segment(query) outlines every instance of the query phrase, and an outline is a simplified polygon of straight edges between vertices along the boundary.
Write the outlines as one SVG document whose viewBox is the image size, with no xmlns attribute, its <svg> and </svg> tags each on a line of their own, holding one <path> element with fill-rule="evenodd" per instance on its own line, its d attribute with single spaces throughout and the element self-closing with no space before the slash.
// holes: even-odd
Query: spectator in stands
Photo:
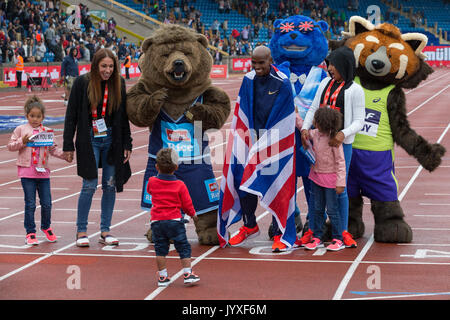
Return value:
<svg viewBox="0 0 450 320">
<path fill-rule="evenodd" d="M 91 57 L 90 50 L 86 47 L 85 42 L 86 41 L 81 41 L 79 50 L 81 54 L 80 62 L 81 61 L 91 62 L 89 61 L 91 60 L 90 57 Z"/>
<path fill-rule="evenodd" d="M 72 47 L 69 52 L 69 53 L 63 60 L 61 67 L 61 80 L 64 84 L 65 90 L 65 94 L 63 95 L 64 99 L 64 105 L 67 106 L 73 82 L 79 75 L 78 61 L 75 57 L 78 55 L 78 51 L 76 48 Z"/>
<path fill-rule="evenodd" d="M 45 45 L 42 40 L 40 41 L 38 41 L 36 46 L 35 49 L 35 61 L 37 62 L 41 62 L 43 59 L 47 50 L 45 46 Z"/>
<path fill-rule="evenodd" d="M 22 47 L 24 51 L 24 62 L 35 62 L 34 58 L 33 53 L 34 48 L 33 43 L 30 38 L 26 38 L 24 43 Z"/>
<path fill-rule="evenodd" d="M 220 24 L 218 20 L 216 19 L 212 22 L 211 29 L 213 37 L 214 37 L 219 34 L 219 30 Z"/>
<path fill-rule="evenodd" d="M 226 19 L 222 22 L 221 27 L 222 31 L 223 31 L 222 35 L 223 39 L 226 39 L 227 37 L 228 23 L 228 19 Z"/>
</svg>

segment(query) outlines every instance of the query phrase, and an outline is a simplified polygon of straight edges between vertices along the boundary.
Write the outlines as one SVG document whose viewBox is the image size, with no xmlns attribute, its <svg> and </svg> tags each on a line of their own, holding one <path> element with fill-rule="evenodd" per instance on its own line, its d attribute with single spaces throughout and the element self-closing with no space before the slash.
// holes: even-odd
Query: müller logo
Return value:
<svg viewBox="0 0 450 320">
<path fill-rule="evenodd" d="M 184 129 L 180 129 L 174 130 L 166 128 L 166 134 L 169 141 L 175 142 L 186 141 L 190 141 L 191 139 L 188 130 Z"/>
<path fill-rule="evenodd" d="M 215 182 L 211 183 L 209 185 L 210 192 L 214 192 L 218 190 L 218 184 Z"/>
</svg>

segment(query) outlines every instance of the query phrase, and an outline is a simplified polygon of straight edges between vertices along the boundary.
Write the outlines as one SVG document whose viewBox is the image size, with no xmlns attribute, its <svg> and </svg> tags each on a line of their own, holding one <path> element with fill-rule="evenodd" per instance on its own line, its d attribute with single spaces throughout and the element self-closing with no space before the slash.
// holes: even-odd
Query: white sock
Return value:
<svg viewBox="0 0 450 320">
<path fill-rule="evenodd" d="M 186 273 L 192 273 L 192 268 L 183 268 L 183 272 Z"/>
<path fill-rule="evenodd" d="M 163 277 L 167 277 L 168 276 L 167 269 L 162 269 L 164 270 L 159 271 L 159 276 Z"/>
</svg>

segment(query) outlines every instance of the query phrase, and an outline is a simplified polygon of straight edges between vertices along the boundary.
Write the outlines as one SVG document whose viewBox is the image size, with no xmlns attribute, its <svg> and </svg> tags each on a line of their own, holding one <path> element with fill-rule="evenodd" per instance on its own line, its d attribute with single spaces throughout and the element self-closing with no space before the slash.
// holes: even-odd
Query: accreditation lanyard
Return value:
<svg viewBox="0 0 450 320">
<path fill-rule="evenodd" d="M 328 87 L 324 97 L 323 104 L 322 102 L 321 107 L 328 106 L 333 109 L 341 110 L 340 109 L 340 107 L 336 107 L 336 104 L 337 98 L 339 94 L 345 83 L 344 80 L 338 87 L 331 96 L 330 100 L 330 104 L 327 104 L 327 102 L 330 96 L 330 92 L 333 85 L 335 81 L 335 79 L 332 79 L 329 86 Z"/>
<path fill-rule="evenodd" d="M 45 168 L 41 167 L 38 166 L 38 159 L 37 154 L 38 156 L 38 151 L 40 147 L 32 147 L 32 159 L 34 166 L 35 164 L 36 171 L 41 172 L 45 172 Z M 44 166 L 46 162 L 48 146 L 45 146 L 42 160 L 42 166 Z M 44 132 L 46 131 L 43 125 L 41 123 L 40 125 L 40 129 Z"/>
<path fill-rule="evenodd" d="M 106 124 L 104 119 L 106 114 L 106 110 L 108 97 L 108 88 L 107 84 L 105 84 L 105 88 L 103 101 L 102 108 L 101 118 L 97 119 L 98 115 L 97 111 L 97 107 L 92 108 L 93 127 L 94 138 L 106 137 L 107 135 L 107 129 Z"/>
</svg>

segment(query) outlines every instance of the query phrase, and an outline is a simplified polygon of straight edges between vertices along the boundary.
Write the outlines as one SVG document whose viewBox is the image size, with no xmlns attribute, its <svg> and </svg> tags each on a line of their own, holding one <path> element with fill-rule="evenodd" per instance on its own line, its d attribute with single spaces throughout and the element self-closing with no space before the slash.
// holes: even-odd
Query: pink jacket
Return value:
<svg viewBox="0 0 450 320">
<path fill-rule="evenodd" d="M 320 173 L 336 173 L 336 186 L 346 186 L 346 174 L 345 159 L 342 144 L 338 147 L 330 147 L 328 143 L 330 139 L 328 135 L 320 133 L 317 128 L 309 131 L 309 136 L 313 143 L 313 150 L 315 154 L 316 161 L 312 168 L 315 172 Z"/>
<path fill-rule="evenodd" d="M 32 135 L 34 129 L 29 123 L 18 126 L 13 133 L 7 146 L 9 151 L 19 151 L 19 152 L 16 164 L 23 167 L 30 167 L 32 154 L 32 147 L 27 147 L 23 143 L 23 137 L 27 135 Z M 48 148 L 51 155 L 64 160 L 64 154 L 61 148 L 58 148 L 56 144 Z M 43 155 L 43 147 L 41 147 L 39 156 L 40 160 Z M 45 168 L 48 168 L 48 153 L 47 158 L 44 165 Z M 47 131 L 50 128 L 44 127 Z M 41 132 L 41 129 L 38 130 Z"/>
</svg>

